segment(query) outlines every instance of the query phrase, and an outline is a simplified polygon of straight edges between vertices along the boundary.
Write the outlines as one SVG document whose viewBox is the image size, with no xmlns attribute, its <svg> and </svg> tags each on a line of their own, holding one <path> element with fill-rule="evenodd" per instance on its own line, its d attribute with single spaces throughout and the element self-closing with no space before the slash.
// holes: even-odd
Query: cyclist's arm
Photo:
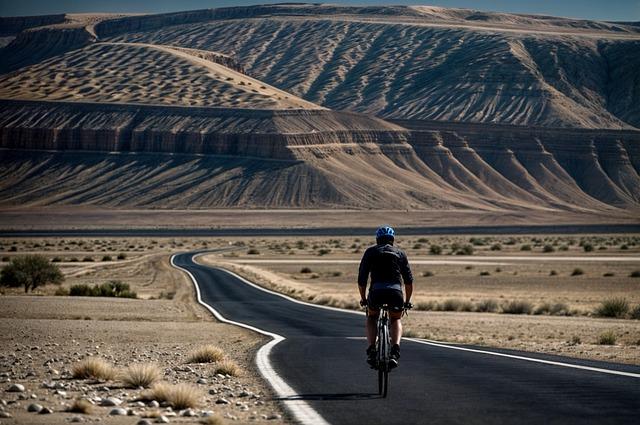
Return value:
<svg viewBox="0 0 640 425">
<path fill-rule="evenodd" d="M 413 277 L 412 272 L 410 268 L 406 254 L 404 254 L 401 263 L 401 272 L 404 284 L 405 284 L 405 302 L 409 303 L 410 302 L 413 290 Z"/>
<path fill-rule="evenodd" d="M 369 251 L 367 250 L 364 254 L 361 261 L 359 268 L 358 279 L 358 287 L 361 298 L 361 300 L 366 300 L 366 288 L 368 281 L 370 270 L 370 265 L 369 254 L 368 256 Z"/>
<path fill-rule="evenodd" d="M 413 288 L 413 284 L 405 284 L 405 302 L 409 304 L 412 296 Z"/>
</svg>

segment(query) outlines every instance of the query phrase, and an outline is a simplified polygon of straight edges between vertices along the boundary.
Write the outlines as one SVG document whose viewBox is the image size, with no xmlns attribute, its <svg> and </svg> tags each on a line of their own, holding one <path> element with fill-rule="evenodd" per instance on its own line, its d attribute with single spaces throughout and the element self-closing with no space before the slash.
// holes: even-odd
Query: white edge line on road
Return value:
<svg viewBox="0 0 640 425">
<path fill-rule="evenodd" d="M 635 378 L 640 378 L 640 374 L 636 373 L 613 370 L 573 364 L 541 359 L 532 358 L 524 356 L 502 353 L 463 347 L 450 345 L 435 341 L 412 338 L 404 338 L 405 340 L 409 340 L 418 343 L 443 348 L 497 356 L 545 364 L 591 371 L 596 372 Z"/>
<path fill-rule="evenodd" d="M 227 319 L 211 306 L 203 302 L 199 286 L 196 279 L 191 272 L 175 264 L 174 259 L 177 254 L 173 254 L 170 261 L 172 266 L 188 274 L 195 288 L 198 302 L 211 312 L 216 319 L 224 323 L 235 325 L 271 337 L 271 341 L 259 349 L 256 355 L 256 363 L 260 372 L 283 402 L 294 418 L 302 424 L 325 425 L 330 425 L 319 413 L 303 400 L 296 400 L 292 398 L 299 396 L 284 380 L 275 370 L 270 361 L 269 357 L 273 347 L 285 339 L 280 335 L 273 333 L 239 322 L 232 321 Z M 243 279 L 241 279 L 245 282 L 250 283 Z M 194 259 L 197 255 L 192 256 Z"/>
<path fill-rule="evenodd" d="M 552 361 L 521 356 L 455 346 L 449 345 L 438 341 L 426 340 L 411 338 L 404 338 L 404 339 L 423 344 L 445 348 L 503 357 L 539 363 L 566 367 L 624 376 L 636 378 L 640 378 L 640 374 L 613 370 Z M 262 291 L 281 297 L 295 303 L 313 307 L 361 315 L 361 312 L 314 304 L 301 301 L 280 293 L 267 289 L 252 282 L 233 272 L 218 266 L 207 266 L 223 271 L 237 278 L 243 282 Z M 197 256 L 206 255 L 205 253 L 194 255 L 194 261 Z"/>
<path fill-rule="evenodd" d="M 322 305 L 305 302 L 275 291 L 265 288 L 250 281 L 235 273 L 220 266 L 209 265 L 198 263 L 198 264 L 225 272 L 240 280 L 244 283 L 267 293 L 278 296 L 292 302 L 306 306 L 324 309 L 334 311 L 353 314 L 362 316 L 364 319 L 364 312 L 357 311 Z M 197 257 L 208 254 L 206 253 L 201 253 L 193 256 L 194 262 Z"/>
</svg>

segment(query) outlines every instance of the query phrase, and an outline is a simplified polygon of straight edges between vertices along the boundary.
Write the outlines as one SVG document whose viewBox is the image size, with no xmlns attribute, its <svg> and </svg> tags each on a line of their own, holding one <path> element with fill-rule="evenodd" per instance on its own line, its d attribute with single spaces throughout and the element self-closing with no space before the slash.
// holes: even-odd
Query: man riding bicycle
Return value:
<svg viewBox="0 0 640 425">
<path fill-rule="evenodd" d="M 376 326 L 381 307 L 384 303 L 389 306 L 391 344 L 390 367 L 397 367 L 400 356 L 400 342 L 402 335 L 401 317 L 404 309 L 412 307 L 410 301 L 413 290 L 413 278 L 406 254 L 398 248 L 393 246 L 395 233 L 391 227 L 383 226 L 376 230 L 376 245 L 370 247 L 365 251 L 359 267 L 358 286 L 361 298 L 360 304 L 367 307 L 366 335 L 369 346 L 366 351 L 368 364 L 375 368 L 376 360 Z M 365 296 L 369 275 L 371 275 L 371 282 L 368 297 Z M 403 298 L 402 284 L 404 281 L 405 293 Z"/>
</svg>

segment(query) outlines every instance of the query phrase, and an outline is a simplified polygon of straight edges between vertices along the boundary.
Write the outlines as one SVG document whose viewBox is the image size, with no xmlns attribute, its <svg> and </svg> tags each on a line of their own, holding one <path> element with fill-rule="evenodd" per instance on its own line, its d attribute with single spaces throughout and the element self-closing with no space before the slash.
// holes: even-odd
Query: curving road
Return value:
<svg viewBox="0 0 640 425">
<path fill-rule="evenodd" d="M 172 263 L 190 274 L 197 286 L 201 301 L 226 319 L 244 324 L 275 335 L 267 351 L 260 350 L 257 361 L 262 373 L 268 378 L 274 377 L 271 383 L 296 418 L 306 423 L 355 424 L 553 424 L 616 424 L 635 423 L 640 415 L 640 367 L 505 350 L 449 345 L 415 340 L 403 342 L 401 366 L 391 374 L 389 397 L 384 400 L 377 395 L 376 376 L 364 363 L 363 315 L 299 303 L 261 289 L 224 270 L 194 263 L 194 252 L 173 256 Z M 295 394 L 288 394 L 273 382 L 285 380 Z"/>
</svg>

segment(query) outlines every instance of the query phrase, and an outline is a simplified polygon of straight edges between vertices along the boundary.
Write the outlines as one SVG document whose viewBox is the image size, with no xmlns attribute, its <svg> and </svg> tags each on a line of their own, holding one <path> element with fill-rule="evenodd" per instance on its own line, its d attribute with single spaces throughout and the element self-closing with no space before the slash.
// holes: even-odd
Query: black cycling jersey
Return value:
<svg viewBox="0 0 640 425">
<path fill-rule="evenodd" d="M 401 250 L 389 244 L 379 244 L 370 247 L 366 250 L 360 263 L 358 279 L 358 285 L 366 287 L 368 282 L 369 274 L 371 275 L 371 284 L 372 288 L 380 287 L 401 289 L 402 280 L 406 284 L 413 284 L 413 277 L 408 262 L 406 254 Z"/>
</svg>

